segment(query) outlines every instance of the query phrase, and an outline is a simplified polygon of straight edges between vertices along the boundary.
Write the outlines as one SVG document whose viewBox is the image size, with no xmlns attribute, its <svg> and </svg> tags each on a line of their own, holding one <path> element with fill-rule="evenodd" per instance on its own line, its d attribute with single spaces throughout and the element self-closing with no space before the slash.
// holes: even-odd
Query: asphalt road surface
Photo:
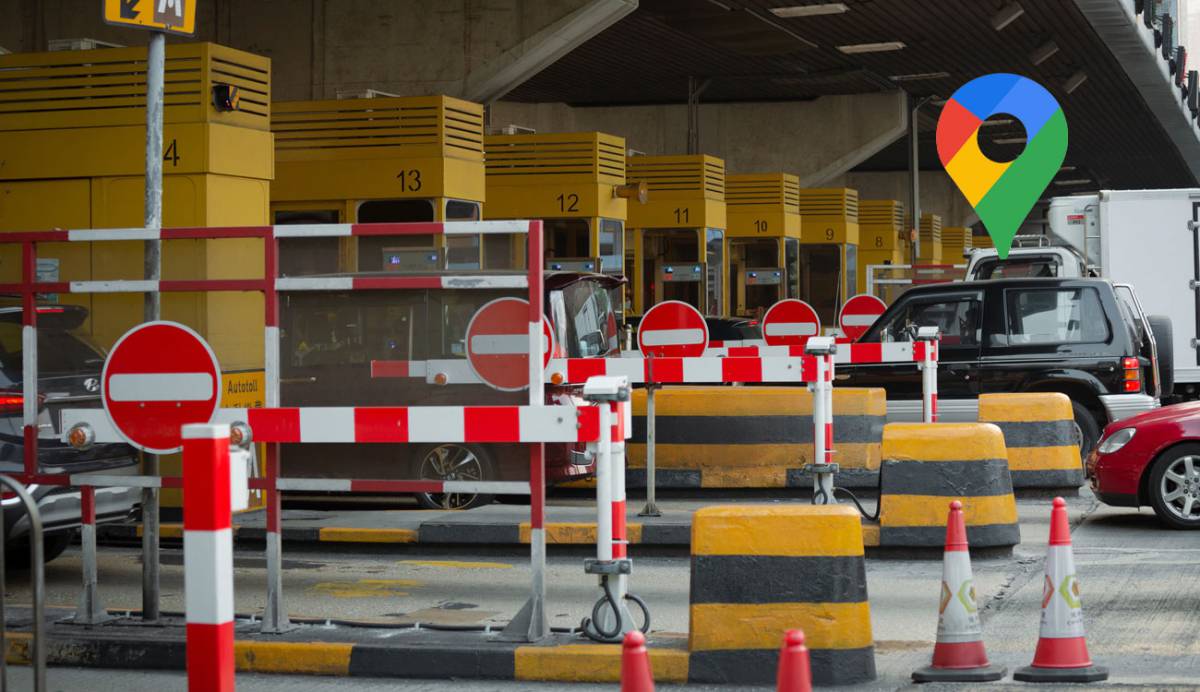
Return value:
<svg viewBox="0 0 1200 692">
<path fill-rule="evenodd" d="M 1111 669 L 1110 686 L 1146 685 L 1161 689 L 1200 684 L 1200 534 L 1161 529 L 1150 512 L 1108 508 L 1085 496 L 1070 501 L 1076 562 L 1082 589 L 1089 647 L 1095 660 Z M 475 555 L 461 549 L 433 554 L 399 546 L 357 547 L 335 551 L 320 545 L 286 550 L 285 603 L 293 615 L 344 620 L 397 622 L 410 619 L 447 624 L 502 625 L 527 597 L 528 568 L 519 552 Z M 973 562 L 988 651 L 994 661 L 1011 669 L 1029 664 L 1037 640 L 1045 544 L 1048 534 L 1050 500 L 1019 501 L 1023 541 L 1009 558 L 977 559 Z M 869 559 L 867 567 L 879 682 L 858 689 L 906 688 L 911 671 L 928 663 L 935 635 L 941 571 L 940 560 Z M 654 631 L 683 633 L 687 631 L 689 562 L 683 555 L 637 556 L 631 587 L 652 605 Z M 240 675 L 239 690 L 275 690 L 406 689 L 419 690 L 612 690 L 612 685 L 537 685 L 530 683 L 404 681 Z M 551 555 L 548 576 L 549 611 L 553 626 L 576 626 L 599 594 L 594 579 L 582 573 L 582 555 Z M 51 689 L 183 690 L 182 674 L 50 669 Z M 103 547 L 100 564 L 101 593 L 105 606 L 136 609 L 140 603 L 140 562 L 135 548 Z M 236 605 L 238 613 L 261 613 L 265 575 L 260 554 L 239 549 L 236 560 Z M 72 606 L 77 602 L 81 563 L 74 549 L 47 567 L 48 605 Z M 163 610 L 182 610 L 182 573 L 179 549 L 164 549 Z M 28 586 L 18 578 L 10 586 L 9 603 L 28 603 Z"/>
</svg>

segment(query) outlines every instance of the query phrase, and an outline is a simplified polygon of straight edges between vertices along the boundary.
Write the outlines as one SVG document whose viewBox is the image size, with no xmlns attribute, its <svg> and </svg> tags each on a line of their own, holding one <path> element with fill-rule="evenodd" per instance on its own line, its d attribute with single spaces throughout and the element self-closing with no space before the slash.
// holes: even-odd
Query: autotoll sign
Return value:
<svg viewBox="0 0 1200 692">
<path fill-rule="evenodd" d="M 786 299 L 776 303 L 765 313 L 762 323 L 763 338 L 767 345 L 776 346 L 800 346 L 805 344 L 809 338 L 820 335 L 821 327 L 819 318 L 815 310 L 806 302 L 796 299 Z"/>
<path fill-rule="evenodd" d="M 143 451 L 161 454 L 177 452 L 182 447 L 181 429 L 183 425 L 210 422 L 218 407 L 221 378 L 218 362 L 208 344 L 190 328 L 173 322 L 159 321 L 136 326 L 120 338 L 105 362 L 101 380 L 103 405 L 111 422 L 124 439 Z"/>
<path fill-rule="evenodd" d="M 691 357 L 703 355 L 709 340 L 709 333 L 705 319 L 697 309 L 689 304 L 678 301 L 665 301 L 654 306 L 646 313 L 639 324 L 638 341 L 640 351 L 644 354 L 659 357 Z"/>
<path fill-rule="evenodd" d="M 839 317 L 839 325 L 844 335 L 852 340 L 856 340 L 866 333 L 869 329 L 886 310 L 887 306 L 881 299 L 869 294 L 861 294 L 851 298 L 844 304 Z"/>
<path fill-rule="evenodd" d="M 196 6 L 199 0 L 103 0 L 103 18 L 107 24 L 129 26 L 180 35 L 194 36 L 196 32 Z"/>
<path fill-rule="evenodd" d="M 486 384 L 503 391 L 518 391 L 528 387 L 530 378 L 529 361 L 529 302 L 518 298 L 500 298 L 484 305 L 475 313 L 467 327 L 466 336 L 467 358 L 472 371 Z M 542 366 L 548 365 L 554 346 L 553 335 L 548 322 L 543 315 Z"/>
</svg>

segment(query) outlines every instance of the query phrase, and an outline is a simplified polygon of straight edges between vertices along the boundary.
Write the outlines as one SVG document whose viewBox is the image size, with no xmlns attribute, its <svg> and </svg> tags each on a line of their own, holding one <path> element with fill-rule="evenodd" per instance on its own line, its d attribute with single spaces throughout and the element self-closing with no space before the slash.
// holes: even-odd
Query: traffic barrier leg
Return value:
<svg viewBox="0 0 1200 692">
<path fill-rule="evenodd" d="M 81 538 L 83 581 L 80 602 L 72 621 L 75 624 L 93 626 L 112 620 L 101 604 L 98 592 L 98 570 L 96 536 L 95 493 L 95 486 L 81 486 Z"/>
<path fill-rule="evenodd" d="M 598 404 L 600 438 L 595 445 L 597 508 L 597 559 L 585 561 L 585 573 L 598 575 L 602 595 L 593 608 L 591 618 L 584 621 L 584 633 L 596 641 L 619 642 L 625 634 L 636 629 L 626 602 L 628 598 L 628 578 L 633 568 L 627 554 L 627 540 L 625 530 L 624 428 L 629 394 L 624 378 L 596 377 L 590 379 L 584 390 L 584 397 Z"/>
<path fill-rule="evenodd" d="M 922 406 L 923 414 L 922 421 L 928 423 L 934 423 L 938 421 L 937 404 L 937 355 L 938 341 L 934 339 L 922 339 L 919 343 L 924 345 L 924 352 L 920 367 L 922 375 Z"/>
<path fill-rule="evenodd" d="M 292 626 L 283 602 L 282 566 L 281 513 L 281 494 L 277 486 L 279 475 L 279 444 L 272 443 L 265 445 L 266 463 L 266 488 L 264 492 L 266 523 L 265 559 L 267 567 L 267 577 L 266 600 L 261 628 L 263 634 L 278 634 L 291 630 Z"/>
<path fill-rule="evenodd" d="M 232 521 L 230 475 L 229 425 L 210 425 L 183 426 L 184 561 L 188 687 L 190 692 L 232 692 L 234 688 L 234 633 Z"/>
</svg>

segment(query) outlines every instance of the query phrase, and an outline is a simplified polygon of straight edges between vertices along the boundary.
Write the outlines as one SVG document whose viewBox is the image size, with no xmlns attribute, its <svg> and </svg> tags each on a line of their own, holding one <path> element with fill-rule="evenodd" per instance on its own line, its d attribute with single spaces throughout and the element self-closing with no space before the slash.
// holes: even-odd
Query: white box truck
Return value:
<svg viewBox="0 0 1200 692">
<path fill-rule="evenodd" d="M 1035 246 L 1028 246 L 1028 239 L 1013 248 L 1007 260 L 1001 261 L 993 248 L 971 252 L 966 280 L 1021 276 L 1099 276 L 1133 288 L 1127 292 L 1133 312 L 1147 314 L 1162 370 L 1158 373 L 1165 398 L 1200 399 L 1200 331 L 1200 235 L 1200 188 L 1156 190 L 1107 190 L 1094 194 L 1052 198 L 1049 206 L 1047 232 Z"/>
</svg>

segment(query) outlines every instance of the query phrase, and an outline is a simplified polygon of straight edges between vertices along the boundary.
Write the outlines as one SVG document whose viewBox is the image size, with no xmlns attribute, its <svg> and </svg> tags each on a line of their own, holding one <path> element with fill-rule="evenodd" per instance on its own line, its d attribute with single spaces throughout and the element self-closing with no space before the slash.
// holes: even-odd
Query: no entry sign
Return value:
<svg viewBox="0 0 1200 692">
<path fill-rule="evenodd" d="M 844 304 L 839 317 L 839 324 L 844 335 L 852 340 L 858 340 L 886 310 L 887 306 L 881 299 L 869 294 L 861 294 L 851 298 Z"/>
<path fill-rule="evenodd" d="M 467 327 L 466 336 L 468 361 L 472 371 L 486 384 L 501 391 L 519 391 L 529 386 L 529 302 L 523 299 L 509 297 L 494 300 L 484 305 L 475 313 Z M 543 315 L 542 366 L 547 366 L 554 348 L 553 336 L 549 323 Z"/>
<path fill-rule="evenodd" d="M 654 306 L 646 313 L 639 324 L 638 341 L 640 351 L 644 354 L 659 357 L 691 357 L 703 355 L 710 339 L 706 321 L 699 311 L 689 304 L 679 301 L 665 301 Z"/>
<path fill-rule="evenodd" d="M 146 452 L 164 454 L 178 452 L 182 446 L 181 429 L 183 425 L 209 422 L 218 408 L 221 377 L 217 359 L 203 338 L 186 326 L 173 322 L 157 321 L 143 324 L 131 329 L 117 341 L 105 363 L 102 374 L 102 396 L 104 408 L 116 430 L 132 445 Z"/>
<path fill-rule="evenodd" d="M 806 302 L 796 299 L 785 299 L 774 304 L 764 315 L 762 326 L 763 338 L 768 346 L 783 346 L 804 345 L 810 337 L 819 336 L 821 331 L 820 320 L 815 310 Z"/>
</svg>

